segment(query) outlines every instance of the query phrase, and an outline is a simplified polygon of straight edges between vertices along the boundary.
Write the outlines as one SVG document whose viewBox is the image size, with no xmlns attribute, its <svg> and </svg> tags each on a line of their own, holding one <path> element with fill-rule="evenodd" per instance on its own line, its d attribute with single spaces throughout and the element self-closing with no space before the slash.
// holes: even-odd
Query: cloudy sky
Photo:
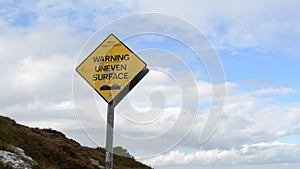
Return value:
<svg viewBox="0 0 300 169">
<path fill-rule="evenodd" d="M 98 146 L 104 147 L 105 143 L 106 102 L 93 91 L 90 86 L 73 70 L 112 32 L 149 65 L 150 72 L 146 76 L 116 108 L 115 119 L 115 145 L 120 145 L 128 149 L 137 159 L 158 169 L 195 169 L 200 167 L 207 169 L 232 168 L 237 169 L 252 168 L 281 169 L 300 168 L 300 102 L 299 98 L 300 33 L 299 10 L 300 2 L 295 0 L 281 1 L 192 1 L 140 1 L 136 0 L 120 1 L 75 1 L 1 0 L 0 5 L 0 73 L 1 77 L 0 114 L 14 119 L 19 123 L 33 127 L 50 128 L 62 131 L 70 138 L 74 139 L 84 145 L 93 147 Z"/>
</svg>

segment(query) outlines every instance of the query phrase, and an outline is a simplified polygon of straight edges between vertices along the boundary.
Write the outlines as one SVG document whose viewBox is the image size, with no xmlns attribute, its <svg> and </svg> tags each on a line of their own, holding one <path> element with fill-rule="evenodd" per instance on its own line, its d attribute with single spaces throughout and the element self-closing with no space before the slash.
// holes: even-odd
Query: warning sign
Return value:
<svg viewBox="0 0 300 169">
<path fill-rule="evenodd" d="M 115 97 L 119 95 L 124 90 L 128 90 L 130 84 L 146 66 L 146 63 L 144 62 L 115 36 L 111 33 L 76 69 L 76 71 L 97 91 L 108 103 L 115 99 Z M 137 79 L 138 81 L 141 79 Z"/>
</svg>

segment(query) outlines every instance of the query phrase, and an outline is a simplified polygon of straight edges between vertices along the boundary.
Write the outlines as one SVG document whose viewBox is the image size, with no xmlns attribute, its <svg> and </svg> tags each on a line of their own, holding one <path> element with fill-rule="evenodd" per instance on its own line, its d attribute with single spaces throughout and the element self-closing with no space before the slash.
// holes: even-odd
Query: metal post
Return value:
<svg viewBox="0 0 300 169">
<path fill-rule="evenodd" d="M 107 123 L 106 140 L 106 152 L 105 165 L 105 169 L 113 169 L 113 136 L 114 118 L 114 103 L 112 100 L 112 102 L 108 104 L 107 113 Z"/>
</svg>

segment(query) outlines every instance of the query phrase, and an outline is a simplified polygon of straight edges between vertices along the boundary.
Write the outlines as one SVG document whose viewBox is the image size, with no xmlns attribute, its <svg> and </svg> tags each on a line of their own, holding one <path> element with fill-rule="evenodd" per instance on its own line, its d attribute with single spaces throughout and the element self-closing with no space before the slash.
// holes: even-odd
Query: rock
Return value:
<svg viewBox="0 0 300 169">
<path fill-rule="evenodd" d="M 32 158 L 26 155 L 23 149 L 19 148 L 15 148 L 14 152 L 4 151 L 6 150 L 0 150 L 0 161 L 4 166 L 9 167 L 13 169 L 34 169 L 39 168 L 38 163 L 32 159 Z"/>
<path fill-rule="evenodd" d="M 90 159 L 93 165 L 97 166 L 99 169 L 105 169 L 105 167 L 100 165 L 98 160 L 91 158 Z"/>
</svg>

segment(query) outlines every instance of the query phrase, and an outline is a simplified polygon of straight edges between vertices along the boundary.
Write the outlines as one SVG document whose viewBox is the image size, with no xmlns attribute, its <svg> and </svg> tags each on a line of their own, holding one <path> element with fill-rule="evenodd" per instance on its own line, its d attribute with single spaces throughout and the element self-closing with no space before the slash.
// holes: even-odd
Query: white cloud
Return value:
<svg viewBox="0 0 300 169">
<path fill-rule="evenodd" d="M 299 107 L 300 102 L 292 103 L 282 103 L 276 98 L 265 97 L 266 95 L 260 95 L 260 97 L 256 96 L 255 92 L 243 92 L 239 90 L 237 85 L 232 85 L 227 92 L 226 100 L 223 115 L 219 127 L 211 139 L 202 146 L 202 147 L 210 149 L 214 147 L 222 149 L 228 149 L 242 146 L 244 144 L 253 144 L 257 142 L 267 142 L 272 140 L 276 140 L 289 135 L 294 135 L 299 127 L 298 128 L 300 119 L 297 114 L 300 112 Z M 195 128 L 191 135 L 196 135 L 200 133 L 196 131 L 202 128 L 199 123 Z M 200 116 L 200 123 L 205 119 L 205 115 Z"/>
<path fill-rule="evenodd" d="M 262 94 L 258 98 L 255 92 L 241 91 L 238 84 L 228 82 L 225 84 L 227 91 L 226 101 L 223 115 L 217 130 L 209 140 L 203 144 L 199 144 L 199 138 L 209 113 L 211 106 L 206 104 L 199 107 L 200 111 L 196 119 L 195 112 L 191 112 L 179 106 L 170 107 L 152 106 L 156 105 L 155 100 L 149 99 L 153 85 L 160 82 L 164 84 L 167 90 L 163 92 L 162 96 L 158 96 L 165 99 L 167 103 L 179 101 L 173 98 L 169 100 L 169 96 L 174 97 L 177 89 L 171 81 L 164 81 L 163 78 L 154 78 L 149 74 L 149 81 L 146 78 L 136 89 L 132 94 L 132 98 L 138 103 L 131 107 L 132 102 L 128 102 L 131 96 L 120 103 L 116 115 L 116 123 L 117 143 L 126 147 L 137 156 L 150 156 L 167 150 L 176 147 L 188 147 L 194 149 L 201 148 L 205 150 L 217 149 L 222 150 L 238 149 L 242 147 L 246 144 L 250 145 L 261 142 L 268 142 L 297 134 L 300 119 L 299 112 L 300 103 L 296 102 L 292 103 L 282 103 L 275 98 L 270 99 L 268 93 Z M 105 140 L 99 138 L 99 135 L 93 135 L 93 130 L 97 124 L 105 122 L 106 116 L 105 104 L 99 104 L 98 110 L 99 110 L 103 121 L 99 121 L 99 114 L 87 114 L 88 110 L 82 112 L 78 115 L 83 118 L 90 118 L 86 122 L 87 130 L 94 140 Z M 199 89 L 199 96 L 202 103 L 210 102 L 212 86 L 209 82 L 198 81 Z M 189 126 L 194 128 L 190 131 L 182 128 Z M 143 89 L 149 89 L 149 95 L 144 93 Z M 105 125 L 100 129 L 100 125 L 98 129 L 104 131 Z M 123 136 L 128 137 L 133 140 L 124 139 Z M 159 72 L 155 72 L 151 75 L 154 75 Z M 177 146 L 178 141 L 182 142 Z M 217 90 L 217 96 L 220 96 Z M 215 89 L 220 90 L 217 86 Z M 150 142 L 153 137 L 155 139 Z"/>
<path fill-rule="evenodd" d="M 275 164 L 280 165 L 288 163 L 299 163 L 300 161 L 299 157 L 300 153 L 300 145 L 286 144 L 278 142 L 267 143 L 261 142 L 263 143 L 259 143 L 251 145 L 245 145 L 240 149 L 235 149 L 223 150 L 217 149 L 205 150 L 201 150 L 191 153 L 186 153 L 176 150 L 153 158 L 147 159 L 143 162 L 155 167 L 162 166 L 174 165 L 178 166 L 197 165 L 211 165 L 215 166 L 226 165 L 250 165 L 271 164 Z"/>
<path fill-rule="evenodd" d="M 77 56 L 85 40 L 85 33 L 77 33 L 77 27 L 69 23 L 68 18 L 58 17 L 54 17 L 42 14 L 43 8 L 35 8 L 36 3 L 29 2 L 16 4 L 8 2 L 1 1 L 3 4 L 0 13 L 0 46 L 0 72 L 1 80 L 0 113 L 14 119 L 23 124 L 44 127 L 48 127 L 65 130 L 68 127 L 59 127 L 62 125 L 67 126 L 72 123 L 77 125 L 74 109 L 71 104 L 72 94 L 72 78 Z M 32 19 L 29 24 L 22 24 L 28 19 L 27 14 Z M 69 129 L 75 126 L 69 125 Z"/>
<path fill-rule="evenodd" d="M 24 57 L 24 58 L 20 60 L 16 60 L 12 59 L 14 61 L 12 63 L 4 65 L 3 66 L 0 73 L 2 77 L 4 77 L 3 81 L 0 85 L 3 90 L 1 99 L 2 103 L 7 105 L 23 103 L 29 102 L 36 99 L 45 100 L 50 100 L 55 101 L 63 99 L 70 99 L 71 89 L 70 87 L 72 78 L 73 68 L 73 61 L 63 56 L 51 56 L 39 58 L 40 57 L 28 57 Z"/>
<path fill-rule="evenodd" d="M 297 18 L 293 17 L 299 15 L 298 7 L 299 1 L 290 1 L 283 3 L 268 1 L 246 1 L 238 2 L 230 0 L 222 3 L 211 1 L 190 1 L 186 4 L 181 1 L 165 1 L 166 5 L 161 5 L 161 1 L 142 1 L 130 0 L 122 3 L 118 1 L 114 3 L 104 2 L 81 1 L 74 3 L 70 2 L 46 1 L 41 1 L 37 3 L 29 2 L 17 4 L 8 3 L 3 2 L 3 6 L 6 7 L 2 13 L 4 20 L 10 23 L 15 21 L 9 21 L 23 14 L 17 11 L 26 11 L 31 13 L 34 17 L 32 26 L 42 23 L 48 22 L 50 27 L 54 28 L 61 27 L 66 24 L 73 27 L 69 29 L 77 30 L 94 31 L 116 18 L 136 12 L 159 12 L 168 13 L 182 18 L 192 23 L 212 39 L 214 44 L 220 49 L 231 50 L 233 51 L 245 48 L 255 48 L 258 50 L 270 50 L 275 48 L 280 51 L 290 54 L 297 52 L 297 44 L 295 42 L 299 37 L 299 33 L 298 29 L 299 25 Z"/>
<path fill-rule="evenodd" d="M 289 94 L 294 94 L 298 92 L 294 89 L 292 88 L 269 88 L 267 89 L 263 89 L 257 90 L 253 92 L 256 95 L 265 95 L 269 94 L 273 95 L 280 94 L 284 95 Z"/>
<path fill-rule="evenodd" d="M 287 55 L 297 57 L 299 45 L 295 43 L 299 37 L 299 22 L 294 16 L 300 15 L 297 6 L 299 6 L 299 1 L 292 0 L 284 3 L 265 0 L 266 1 L 252 1 L 250 0 L 237 2 L 230 0 L 221 2 L 211 1 L 190 1 L 187 3 L 183 3 L 179 0 L 171 1 L 164 1 L 165 5 L 161 5 L 161 1 L 136 1 L 134 0 L 130 3 L 136 3 L 139 8 L 143 11 L 152 12 L 162 12 L 171 14 L 183 18 L 197 26 L 204 34 L 209 36 L 212 41 L 217 48 L 235 52 L 241 49 L 253 48 L 259 51 L 279 51 Z"/>
</svg>

